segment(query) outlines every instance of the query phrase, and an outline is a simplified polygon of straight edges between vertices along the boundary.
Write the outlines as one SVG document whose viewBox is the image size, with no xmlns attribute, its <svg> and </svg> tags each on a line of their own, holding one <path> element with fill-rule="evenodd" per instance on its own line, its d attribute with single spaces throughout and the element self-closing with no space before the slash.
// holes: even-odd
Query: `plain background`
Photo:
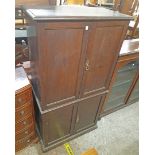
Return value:
<svg viewBox="0 0 155 155">
<path fill-rule="evenodd" d="M 140 128 L 140 155 L 155 155 L 155 0 L 140 0 L 140 98 L 139 102 L 140 106 L 140 122 L 139 120 Z M 0 155 L 15 155 L 15 88 L 15 55 L 15 10 L 15 0 L 4 0 L 0 2 Z"/>
</svg>

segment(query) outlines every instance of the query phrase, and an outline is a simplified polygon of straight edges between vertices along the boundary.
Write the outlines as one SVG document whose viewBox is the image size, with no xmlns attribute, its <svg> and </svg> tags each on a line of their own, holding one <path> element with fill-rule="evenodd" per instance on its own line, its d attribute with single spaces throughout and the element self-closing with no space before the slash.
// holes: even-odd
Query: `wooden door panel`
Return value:
<svg viewBox="0 0 155 155">
<path fill-rule="evenodd" d="M 95 122 L 97 114 L 99 107 L 102 97 L 101 95 L 99 96 L 97 96 L 89 98 L 79 102 L 78 105 L 78 109 L 76 118 L 75 129 L 76 132 L 83 129 L 91 126 L 95 124 Z"/>
<path fill-rule="evenodd" d="M 44 134 L 47 139 L 45 141 L 46 144 L 53 143 L 53 142 L 58 140 L 68 135 L 70 135 L 71 127 L 71 123 L 73 111 L 73 104 L 65 106 L 64 106 L 52 111 L 48 112 L 44 117 L 44 123 L 45 121 L 44 128 Z"/>
<path fill-rule="evenodd" d="M 112 70 L 114 66 L 116 59 L 118 55 L 118 48 L 120 44 L 121 39 L 124 28 L 125 27 L 117 25 L 115 26 L 97 26 L 95 29 L 94 27 L 91 33 L 90 31 L 90 38 L 88 42 L 87 55 L 86 62 L 88 62 L 89 67 L 86 71 L 85 69 L 84 78 L 84 82 L 83 95 L 87 95 L 93 93 L 91 92 L 101 91 L 105 90 L 107 87 L 107 79 L 110 78 Z"/>
<path fill-rule="evenodd" d="M 106 77 L 105 79 L 106 75 L 106 72 L 105 74 L 104 68 L 98 68 L 94 71 L 91 71 L 87 72 L 86 76 L 85 74 L 85 90 L 84 95 L 88 95 L 94 92 L 101 91 L 105 90 L 105 86 L 102 84 L 105 83 Z M 93 85 L 92 83 L 93 81 Z"/>
<path fill-rule="evenodd" d="M 83 27 L 78 27 L 74 28 L 68 27 L 60 27 L 56 28 L 51 26 L 51 29 L 48 25 L 48 29 L 44 29 L 45 40 L 44 57 L 46 54 L 46 59 L 44 67 L 44 71 L 46 75 L 46 80 L 45 87 L 43 84 L 43 88 L 45 92 L 46 92 L 45 97 L 46 98 L 45 103 L 49 106 L 53 104 L 63 102 L 67 102 L 75 99 L 78 89 L 77 91 L 79 69 L 81 52 L 82 52 L 82 46 L 83 36 L 84 31 Z"/>
<path fill-rule="evenodd" d="M 117 49 L 118 44 L 120 41 L 122 29 L 122 26 L 116 26 L 114 27 L 106 26 L 104 27 L 98 27 L 94 30 L 95 32 L 95 34 L 90 34 L 94 36 L 92 36 L 90 37 L 87 54 L 91 65 L 90 66 L 91 68 L 89 69 L 96 69 L 94 68 L 104 67 L 109 64 L 109 63 L 110 62 L 105 60 L 107 59 L 109 60 L 109 56 L 114 56 L 116 52 L 115 49 Z"/>
</svg>

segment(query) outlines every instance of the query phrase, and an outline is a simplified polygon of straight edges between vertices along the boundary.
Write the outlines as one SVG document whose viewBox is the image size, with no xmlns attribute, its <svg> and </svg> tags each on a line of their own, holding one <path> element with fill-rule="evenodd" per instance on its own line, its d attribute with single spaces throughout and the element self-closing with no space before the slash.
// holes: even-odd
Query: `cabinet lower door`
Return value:
<svg viewBox="0 0 155 155">
<path fill-rule="evenodd" d="M 79 102 L 78 104 L 78 108 L 76 117 L 75 126 L 75 132 L 79 132 L 77 131 L 87 128 L 96 124 L 96 121 L 98 112 L 100 103 L 102 99 L 102 96 L 95 96 L 97 97 L 92 97 Z"/>
<path fill-rule="evenodd" d="M 43 116 L 44 121 L 43 128 L 44 136 L 43 140 L 45 145 L 48 145 L 69 135 L 70 135 L 71 128 L 71 124 L 73 109 L 73 104 L 69 105 L 66 106 L 62 107 L 61 107 L 55 110 L 51 111 L 47 113 Z"/>
</svg>

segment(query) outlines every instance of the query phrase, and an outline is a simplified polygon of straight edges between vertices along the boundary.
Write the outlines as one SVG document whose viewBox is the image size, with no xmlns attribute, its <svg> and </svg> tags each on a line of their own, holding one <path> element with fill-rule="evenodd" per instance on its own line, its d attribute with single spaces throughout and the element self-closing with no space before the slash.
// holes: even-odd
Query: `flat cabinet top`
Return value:
<svg viewBox="0 0 155 155">
<path fill-rule="evenodd" d="M 131 20 L 132 18 L 131 16 L 125 15 L 118 12 L 103 8 L 104 7 L 97 7 L 79 6 L 72 6 L 62 5 L 60 6 L 38 6 L 24 7 L 25 10 L 28 15 L 34 20 L 115 20 L 113 19 L 120 20 Z"/>
</svg>

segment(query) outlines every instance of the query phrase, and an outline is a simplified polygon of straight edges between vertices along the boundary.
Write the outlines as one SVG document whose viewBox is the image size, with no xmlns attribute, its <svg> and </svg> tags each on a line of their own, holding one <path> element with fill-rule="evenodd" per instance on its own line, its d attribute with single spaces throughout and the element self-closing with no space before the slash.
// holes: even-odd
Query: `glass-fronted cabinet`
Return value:
<svg viewBox="0 0 155 155">
<path fill-rule="evenodd" d="M 139 39 L 132 39 L 130 40 L 124 40 L 122 45 L 115 69 L 112 76 L 111 80 L 108 87 L 109 93 L 107 93 L 107 94 L 104 101 L 103 100 L 102 106 L 100 112 L 100 117 L 104 116 L 122 108 L 130 104 L 138 101 L 139 99 Z"/>
<path fill-rule="evenodd" d="M 119 69 L 116 75 L 116 79 L 114 83 L 113 84 L 111 91 L 108 98 L 109 98 L 105 104 L 104 109 L 104 111 L 110 110 L 119 106 L 123 104 L 124 104 L 126 95 L 127 95 L 129 89 L 136 74 L 138 70 L 139 63 L 137 59 L 136 61 L 132 61 L 128 63 Z M 135 94 L 136 93 L 133 93 L 133 97 Z"/>
<path fill-rule="evenodd" d="M 139 59 L 138 55 L 134 54 L 130 54 L 132 55 L 124 56 L 120 57 L 118 61 L 109 87 L 109 92 L 106 97 L 100 114 L 101 117 L 108 114 L 125 106 L 139 100 L 139 81 L 136 79 L 138 74 L 139 68 Z"/>
</svg>

